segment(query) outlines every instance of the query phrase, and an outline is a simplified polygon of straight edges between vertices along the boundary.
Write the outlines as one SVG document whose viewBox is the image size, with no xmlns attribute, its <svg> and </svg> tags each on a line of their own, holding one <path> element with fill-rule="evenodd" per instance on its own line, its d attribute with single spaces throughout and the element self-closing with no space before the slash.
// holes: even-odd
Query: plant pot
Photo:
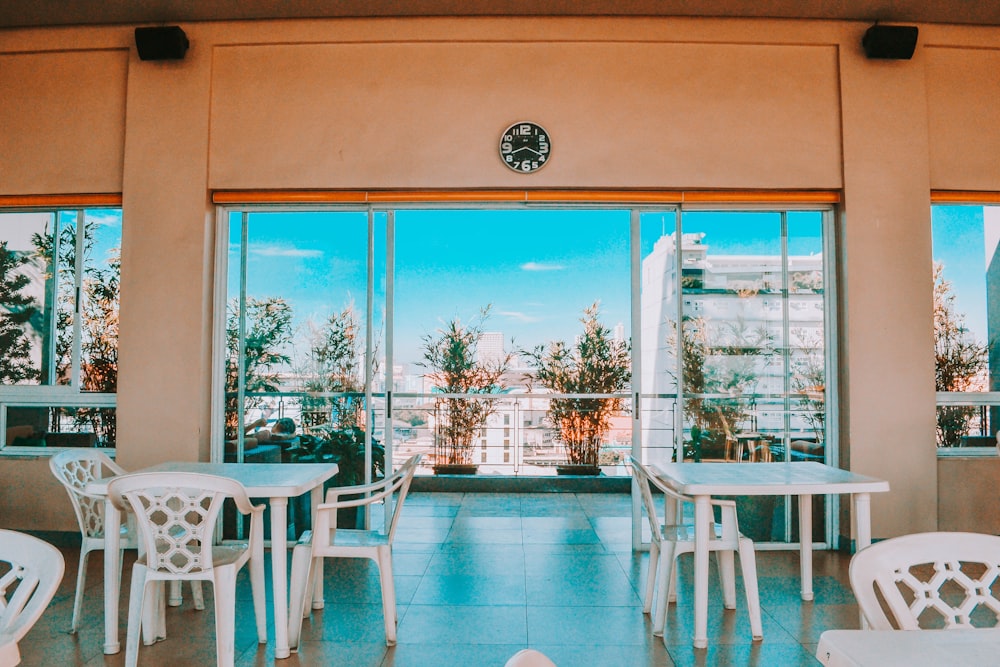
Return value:
<svg viewBox="0 0 1000 667">
<path fill-rule="evenodd" d="M 556 466 L 557 475 L 590 476 L 596 476 L 601 474 L 601 470 L 598 465 L 586 464 L 561 464 Z"/>
<path fill-rule="evenodd" d="M 478 464 L 436 464 L 432 467 L 434 474 L 442 475 L 475 475 L 478 471 Z"/>
</svg>

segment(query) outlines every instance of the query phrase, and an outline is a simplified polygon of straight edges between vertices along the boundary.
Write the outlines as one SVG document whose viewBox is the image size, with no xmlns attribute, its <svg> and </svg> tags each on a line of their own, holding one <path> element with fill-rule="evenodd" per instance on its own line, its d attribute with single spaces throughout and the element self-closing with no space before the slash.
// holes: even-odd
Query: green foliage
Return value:
<svg viewBox="0 0 1000 667">
<path fill-rule="evenodd" d="M 722 329 L 712 331 L 706 319 L 684 316 L 681 325 L 682 380 L 684 396 L 683 407 L 684 415 L 691 425 L 692 439 L 685 449 L 684 458 L 700 458 L 703 447 L 724 445 L 726 439 L 731 438 L 740 424 L 749 418 L 749 404 L 741 397 L 754 394 L 758 379 L 756 367 L 758 358 L 774 354 L 773 337 L 764 327 L 748 329 L 742 317 L 724 324 Z"/>
<path fill-rule="evenodd" d="M 313 463 L 336 463 L 340 469 L 334 480 L 337 486 L 352 486 L 365 483 L 365 431 L 357 427 L 339 428 L 329 428 L 314 429 L 311 434 L 299 436 L 297 444 L 285 450 L 284 457 L 288 462 Z M 385 453 L 384 446 L 373 438 L 372 443 L 371 480 L 376 481 L 385 475 Z"/>
<path fill-rule="evenodd" d="M 455 317 L 433 335 L 424 335 L 422 344 L 424 355 L 422 365 L 433 371 L 427 376 L 433 380 L 435 389 L 446 394 L 485 395 L 481 398 L 443 397 L 435 399 L 437 464 L 472 464 L 473 437 L 486 423 L 488 417 L 496 411 L 497 399 L 489 397 L 507 391 L 502 378 L 509 368 L 513 355 L 507 352 L 497 359 L 479 359 L 477 346 L 490 310 L 488 305 L 474 323 L 464 325 Z"/>
<path fill-rule="evenodd" d="M 599 302 L 585 308 L 582 319 L 583 333 L 572 347 L 561 341 L 553 341 L 547 346 L 541 345 L 526 353 L 534 369 L 528 378 L 558 394 L 613 394 L 627 388 L 631 375 L 631 360 L 628 342 L 614 340 L 611 330 L 599 321 Z M 611 417 L 622 409 L 622 400 L 618 398 L 571 397 L 551 399 L 546 417 L 557 433 L 557 437 L 566 447 L 569 463 L 577 464 L 598 465 L 601 445 L 611 426 Z"/>
<path fill-rule="evenodd" d="M 941 392 L 985 391 L 984 374 L 988 366 L 990 345 L 982 345 L 975 341 L 966 328 L 964 316 L 955 310 L 955 296 L 950 282 L 943 278 L 943 265 L 937 262 L 934 267 L 934 292 L 935 390 Z M 977 413 L 976 406 L 944 406 L 937 409 L 936 441 L 939 447 L 953 447 L 960 444 L 962 436 L 968 433 L 971 421 Z"/>
<path fill-rule="evenodd" d="M 30 277 L 21 270 L 29 261 L 29 257 L 8 249 L 6 241 L 0 243 L 0 383 L 10 384 L 37 379 L 39 370 L 34 367 L 30 358 L 31 344 L 28 333 L 28 323 L 37 310 L 37 306 L 33 298 L 22 292 L 30 283 Z"/>
<path fill-rule="evenodd" d="M 361 335 L 361 329 L 353 305 L 348 304 L 342 311 L 332 313 L 319 329 L 312 332 L 305 390 L 311 393 L 358 393 L 364 390 L 363 362 L 364 356 L 364 340 Z M 328 422 L 344 427 L 360 425 L 363 421 L 363 402 L 356 396 L 325 397 L 317 396 L 306 396 L 302 400 L 304 426 L 313 426 Z"/>
<path fill-rule="evenodd" d="M 242 362 L 242 380 L 245 393 L 262 392 L 278 392 L 280 379 L 278 369 L 290 362 L 290 358 L 284 351 L 291 343 L 292 307 L 281 297 L 271 297 L 266 299 L 247 298 L 245 323 L 244 352 Z M 243 406 L 239 405 L 239 383 L 241 379 L 240 340 L 240 324 L 241 316 L 238 301 L 234 299 L 228 305 L 226 336 L 227 353 L 226 366 L 226 439 L 235 439 L 237 435 L 240 411 L 255 407 L 261 403 L 259 399 L 248 398 Z"/>
</svg>

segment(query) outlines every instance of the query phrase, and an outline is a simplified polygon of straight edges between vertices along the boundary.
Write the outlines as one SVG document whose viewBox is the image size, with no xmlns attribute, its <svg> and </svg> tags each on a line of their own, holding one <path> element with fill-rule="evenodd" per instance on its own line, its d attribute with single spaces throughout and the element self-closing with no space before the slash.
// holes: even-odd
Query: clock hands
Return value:
<svg viewBox="0 0 1000 667">
<path fill-rule="evenodd" d="M 542 153 L 528 146 L 524 146 L 517 148 L 510 152 L 514 153 L 518 153 L 520 151 L 524 150 L 528 150 L 540 156 Z"/>
</svg>

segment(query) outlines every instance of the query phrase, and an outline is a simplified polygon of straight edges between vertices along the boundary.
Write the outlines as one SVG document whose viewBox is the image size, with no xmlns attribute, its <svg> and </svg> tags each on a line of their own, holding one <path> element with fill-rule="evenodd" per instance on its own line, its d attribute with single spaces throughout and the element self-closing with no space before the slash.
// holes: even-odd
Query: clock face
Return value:
<svg viewBox="0 0 1000 667">
<path fill-rule="evenodd" d="M 549 136 L 545 129 L 535 123 L 527 122 L 518 122 L 506 129 L 501 137 L 499 148 L 500 156 L 506 166 L 514 171 L 521 173 L 531 173 L 543 167 L 549 161 L 551 146 Z"/>
</svg>

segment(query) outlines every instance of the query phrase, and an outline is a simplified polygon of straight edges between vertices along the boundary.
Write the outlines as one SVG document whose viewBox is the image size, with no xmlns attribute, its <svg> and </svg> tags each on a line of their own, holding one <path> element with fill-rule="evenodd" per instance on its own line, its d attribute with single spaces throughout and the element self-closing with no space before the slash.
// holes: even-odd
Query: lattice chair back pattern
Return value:
<svg viewBox="0 0 1000 667">
<path fill-rule="evenodd" d="M 166 637 L 163 582 L 186 580 L 211 581 L 215 590 L 217 665 L 232 666 L 235 658 L 235 634 L 236 574 L 248 562 L 259 643 L 266 643 L 266 626 L 264 588 L 263 505 L 253 505 L 243 485 L 229 478 L 197 473 L 164 472 L 160 473 L 135 473 L 116 478 L 108 486 L 109 497 L 116 507 L 124 510 L 126 506 L 135 513 L 144 554 L 138 558 L 133 568 L 125 662 L 130 667 L 136 665 L 140 630 L 147 645 Z M 216 545 L 217 519 L 226 498 L 232 498 L 239 513 L 251 515 L 251 525 L 248 544 Z"/>
<path fill-rule="evenodd" d="M 76 449 L 61 452 L 51 457 L 49 463 L 52 473 L 65 489 L 70 498 L 82 537 L 73 612 L 70 632 L 76 632 L 80 621 L 83 596 L 85 589 L 88 558 L 91 551 L 105 549 L 104 497 L 88 494 L 85 489 L 88 483 L 95 480 L 124 474 L 124 470 L 105 454 L 94 449 Z M 122 549 L 137 547 L 133 518 L 126 514 L 126 523 L 120 526 Z"/>
<path fill-rule="evenodd" d="M 850 563 L 850 579 L 853 591 L 863 614 L 873 629 L 889 630 L 952 629 L 1000 626 L 1000 537 L 985 534 L 954 532 L 932 532 L 907 535 L 878 542 L 858 552 Z"/>
<path fill-rule="evenodd" d="M 58 549 L 39 539 L 19 532 L 0 529 L 0 667 L 9 667 L 20 663 L 20 654 L 17 644 L 34 625 L 43 613 L 52 599 L 62 579 L 64 571 L 64 559 Z"/>
</svg>

